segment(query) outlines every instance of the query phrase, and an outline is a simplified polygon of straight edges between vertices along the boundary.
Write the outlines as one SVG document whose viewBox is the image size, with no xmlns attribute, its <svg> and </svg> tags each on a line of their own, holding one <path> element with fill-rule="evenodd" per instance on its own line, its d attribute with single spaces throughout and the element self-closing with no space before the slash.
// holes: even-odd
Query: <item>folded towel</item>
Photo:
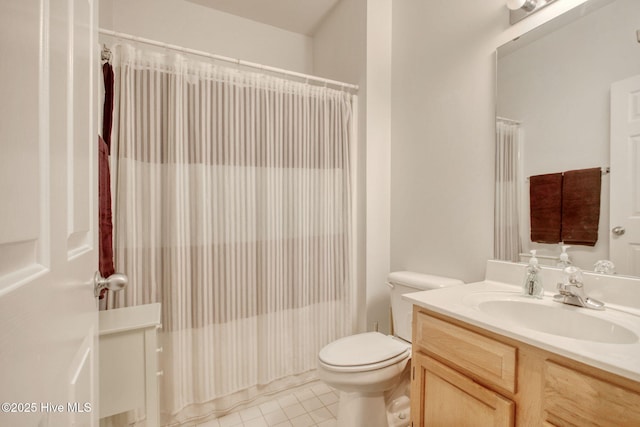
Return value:
<svg viewBox="0 0 640 427">
<path fill-rule="evenodd" d="M 564 172 L 564 177 L 562 197 L 562 239 L 564 243 L 579 245 L 594 246 L 598 237 L 598 226 L 600 214 L 601 174 L 601 168 L 586 169 Z"/>
<path fill-rule="evenodd" d="M 562 214 L 562 186 L 563 178 L 562 173 L 551 174 L 532 176 L 529 178 L 530 186 L 530 214 L 531 240 L 534 242 L 545 243 L 559 243 L 561 236 Z"/>
</svg>

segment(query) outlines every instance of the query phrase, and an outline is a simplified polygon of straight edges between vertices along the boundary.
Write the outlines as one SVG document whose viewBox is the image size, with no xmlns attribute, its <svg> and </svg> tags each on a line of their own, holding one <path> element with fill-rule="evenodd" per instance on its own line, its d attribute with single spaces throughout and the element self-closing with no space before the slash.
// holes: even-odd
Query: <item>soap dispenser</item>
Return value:
<svg viewBox="0 0 640 427">
<path fill-rule="evenodd" d="M 523 287 L 523 291 L 524 295 L 538 298 L 542 298 L 544 292 L 541 275 L 541 269 L 538 263 L 538 259 L 536 257 L 536 250 L 531 250 L 530 252 L 532 256 L 526 269 Z"/>
<path fill-rule="evenodd" d="M 559 261 L 556 266 L 562 268 L 564 271 L 564 269 L 572 264 L 570 260 L 569 261 L 569 256 L 567 252 L 566 251 L 572 246 L 568 246 L 564 245 L 561 247 L 562 251 L 559 257 Z"/>
</svg>

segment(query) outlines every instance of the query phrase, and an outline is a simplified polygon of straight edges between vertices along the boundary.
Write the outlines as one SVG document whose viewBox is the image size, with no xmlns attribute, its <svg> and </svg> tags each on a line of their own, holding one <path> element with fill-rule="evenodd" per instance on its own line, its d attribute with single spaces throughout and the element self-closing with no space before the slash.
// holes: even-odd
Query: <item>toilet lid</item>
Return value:
<svg viewBox="0 0 640 427">
<path fill-rule="evenodd" d="M 319 357 L 320 361 L 326 364 L 341 367 L 360 366 L 374 364 L 387 360 L 395 358 L 410 351 L 409 347 L 397 341 L 390 337 L 377 332 L 370 332 L 350 336 L 339 339 L 325 346 L 319 353 Z"/>
</svg>

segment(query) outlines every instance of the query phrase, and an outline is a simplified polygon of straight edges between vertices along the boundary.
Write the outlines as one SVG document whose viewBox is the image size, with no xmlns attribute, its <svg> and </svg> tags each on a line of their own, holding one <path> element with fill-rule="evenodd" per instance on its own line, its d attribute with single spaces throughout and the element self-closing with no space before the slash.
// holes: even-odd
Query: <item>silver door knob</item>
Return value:
<svg viewBox="0 0 640 427">
<path fill-rule="evenodd" d="M 613 234 L 617 235 L 618 236 L 624 235 L 626 230 L 622 227 L 620 226 L 616 226 L 611 230 Z"/>
<path fill-rule="evenodd" d="M 94 274 L 94 296 L 99 297 L 102 290 L 107 289 L 113 291 L 118 291 L 124 288 L 128 283 L 128 278 L 125 274 L 117 273 L 111 275 L 107 278 L 102 277 L 99 271 Z"/>
</svg>

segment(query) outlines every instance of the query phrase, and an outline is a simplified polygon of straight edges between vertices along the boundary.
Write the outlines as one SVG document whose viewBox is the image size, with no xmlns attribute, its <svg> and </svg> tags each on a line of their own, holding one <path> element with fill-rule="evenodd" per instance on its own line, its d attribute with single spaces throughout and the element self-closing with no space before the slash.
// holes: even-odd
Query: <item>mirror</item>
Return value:
<svg viewBox="0 0 640 427">
<path fill-rule="evenodd" d="M 591 0 L 582 5 L 499 48 L 497 55 L 497 117 L 518 121 L 516 135 L 520 138 L 517 163 L 519 168 L 516 179 L 518 216 L 519 253 L 528 254 L 531 249 L 536 249 L 541 264 L 557 266 L 561 244 L 547 244 L 531 242 L 530 235 L 529 176 L 598 167 L 606 171 L 610 164 L 610 91 L 612 83 L 640 74 L 640 46 L 635 32 L 640 28 L 640 0 Z M 609 223 L 611 174 L 604 173 L 601 180 L 600 216 L 595 246 L 572 245 L 568 252 L 572 263 L 585 270 L 593 270 L 596 261 L 612 259 L 610 252 L 610 230 L 617 225 Z M 525 262 L 529 261 L 526 255 L 511 259 L 496 248 L 496 258 Z M 632 274 L 634 271 L 615 269 L 618 274 Z M 502 221 L 497 210 L 496 224 Z M 498 201 L 503 196 L 496 189 Z"/>
</svg>

